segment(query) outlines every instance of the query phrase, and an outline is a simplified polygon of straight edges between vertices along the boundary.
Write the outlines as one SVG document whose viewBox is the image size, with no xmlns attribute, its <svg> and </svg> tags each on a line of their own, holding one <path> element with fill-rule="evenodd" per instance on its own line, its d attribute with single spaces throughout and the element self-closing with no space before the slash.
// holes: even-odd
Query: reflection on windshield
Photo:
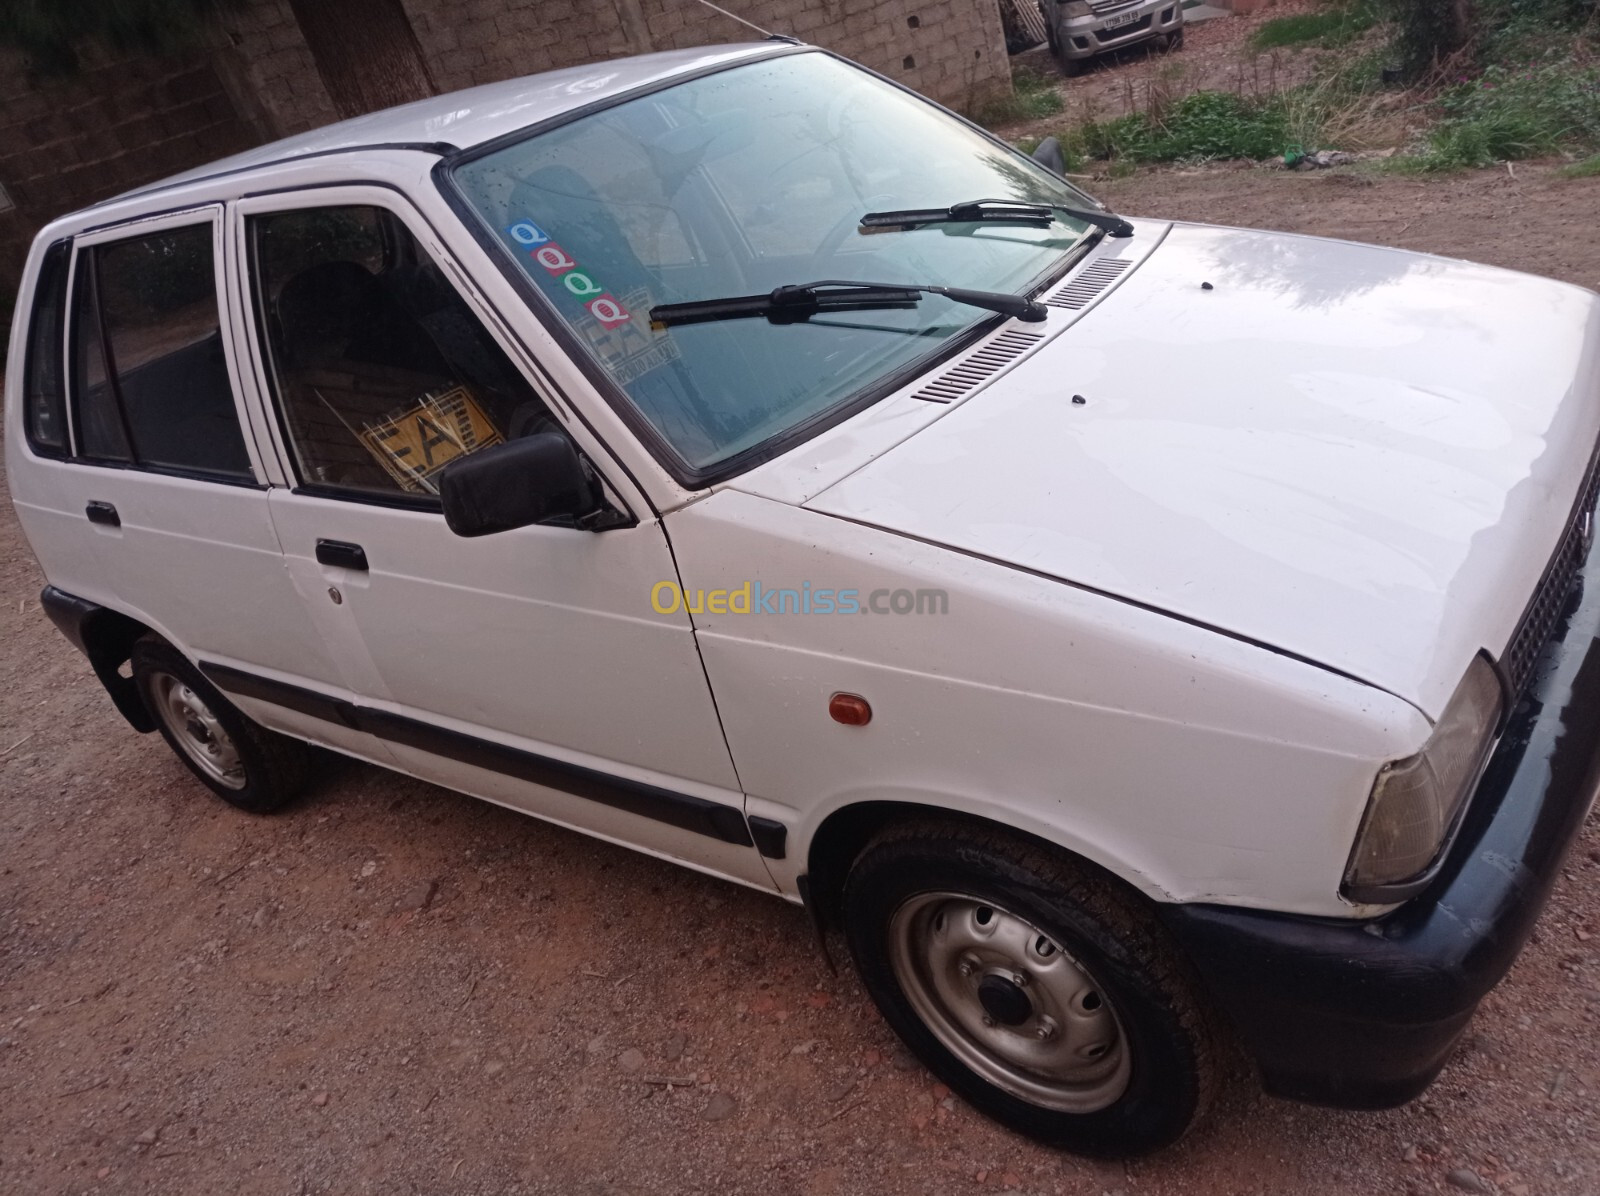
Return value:
<svg viewBox="0 0 1600 1196">
<path fill-rule="evenodd" d="M 990 316 L 932 295 L 914 309 L 777 326 L 759 320 L 651 329 L 647 314 L 654 305 L 768 292 L 779 286 L 832 277 L 1013 292 L 1026 291 L 1084 237 L 1085 226 L 1065 217 L 1042 229 L 955 224 L 889 235 L 862 235 L 857 222 L 869 210 L 946 205 L 980 195 L 1037 203 L 1082 204 L 1082 195 L 1019 154 L 1015 156 L 918 98 L 821 53 L 800 53 L 740 66 L 603 110 L 462 164 L 453 171 L 458 188 L 689 473 L 704 473 L 842 403 Z"/>
</svg>

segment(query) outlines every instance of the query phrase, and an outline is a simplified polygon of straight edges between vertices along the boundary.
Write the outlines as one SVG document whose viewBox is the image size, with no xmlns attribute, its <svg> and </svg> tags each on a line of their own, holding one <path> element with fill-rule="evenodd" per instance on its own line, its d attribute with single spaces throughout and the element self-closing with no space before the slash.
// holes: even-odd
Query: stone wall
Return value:
<svg viewBox="0 0 1600 1196">
<path fill-rule="evenodd" d="M 0 181 L 15 206 L 0 214 L 0 300 L 8 300 L 36 230 L 51 218 L 162 177 L 241 150 L 259 142 L 261 133 L 240 117 L 213 65 L 206 58 L 178 61 L 142 57 L 115 58 L 86 52 L 82 71 L 68 79 L 30 81 L 20 55 L 0 52 Z"/>
<path fill-rule="evenodd" d="M 287 0 L 243 0 L 219 20 L 212 48 L 182 59 L 112 58 L 86 49 L 82 72 L 66 80 L 32 81 L 18 56 L 0 51 L 0 181 L 16 206 L 0 214 L 0 315 L 13 290 L 36 228 L 55 216 L 136 186 L 266 141 L 330 123 L 338 117 Z M 692 0 L 402 0 L 430 72 L 443 91 L 636 53 L 758 38 L 760 34 Z M 1009 66 L 996 0 L 717 0 L 721 6 L 766 29 L 835 50 L 950 106 L 964 108 L 1010 88 Z"/>
<path fill-rule="evenodd" d="M 446 91 L 629 54 L 759 38 L 760 34 L 692 0 L 403 0 L 434 81 Z M 1009 64 L 995 0 L 718 0 L 722 7 L 771 32 L 791 35 L 850 57 L 950 106 L 963 108 L 1010 88 Z M 253 0 L 225 20 L 229 40 L 248 65 L 249 80 L 280 136 L 332 121 L 334 109 L 284 0 Z"/>
</svg>

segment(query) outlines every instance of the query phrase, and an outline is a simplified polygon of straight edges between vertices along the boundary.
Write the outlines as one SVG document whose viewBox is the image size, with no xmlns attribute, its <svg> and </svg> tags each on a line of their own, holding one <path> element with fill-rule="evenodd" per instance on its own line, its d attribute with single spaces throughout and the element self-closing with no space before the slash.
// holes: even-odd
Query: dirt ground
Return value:
<svg viewBox="0 0 1600 1196">
<path fill-rule="evenodd" d="M 1200 1131 L 1162 1156 L 1128 1165 L 1086 1162 L 1044 1150 L 995 1127 L 954 1100 L 898 1048 L 851 977 L 828 971 L 797 908 L 414 781 L 350 762 L 333 762 L 305 799 L 280 817 L 249 818 L 208 797 L 157 739 L 133 734 L 38 607 L 39 574 L 7 503 L 0 507 L 0 1148 L 0 1191 L 22 1193 L 681 1193 L 910 1194 L 998 1190 L 1095 1196 L 1428 1192 L 1589 1193 L 1600 1190 L 1600 892 L 1600 835 L 1591 824 L 1515 972 L 1485 1003 L 1456 1059 L 1423 1100 L 1384 1114 L 1333 1112 L 1265 1099 L 1241 1076 Z M 1600 181 L 1568 182 L 1529 166 L 1435 181 L 1229 169 L 1147 173 L 1097 188 L 1117 208 L 1139 213 L 1319 232 L 1486 260 L 1600 286 Z"/>
</svg>

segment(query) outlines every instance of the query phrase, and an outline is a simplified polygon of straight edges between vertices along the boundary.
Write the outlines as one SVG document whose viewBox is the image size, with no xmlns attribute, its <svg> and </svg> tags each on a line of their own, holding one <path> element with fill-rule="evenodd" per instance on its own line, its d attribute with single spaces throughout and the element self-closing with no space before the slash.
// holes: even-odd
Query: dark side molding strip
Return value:
<svg viewBox="0 0 1600 1196">
<path fill-rule="evenodd" d="M 421 721 L 336 698 L 204 660 L 198 666 L 211 681 L 224 691 L 277 705 L 325 721 L 338 723 L 398 744 L 558 790 L 731 844 L 753 846 L 753 839 L 742 812 L 735 807 L 621 777 L 436 726 Z"/>
</svg>

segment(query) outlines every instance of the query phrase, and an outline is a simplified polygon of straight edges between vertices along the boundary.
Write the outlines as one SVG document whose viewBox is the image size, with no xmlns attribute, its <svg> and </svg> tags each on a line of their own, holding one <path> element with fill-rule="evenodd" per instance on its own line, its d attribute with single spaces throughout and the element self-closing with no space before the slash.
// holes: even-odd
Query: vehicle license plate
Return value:
<svg viewBox="0 0 1600 1196">
<path fill-rule="evenodd" d="M 464 387 L 456 386 L 438 396 L 429 396 L 408 410 L 363 429 L 360 435 L 371 453 L 401 487 L 414 492 L 437 493 L 437 487 L 431 480 L 450 460 L 501 442 L 502 436 Z"/>
</svg>

